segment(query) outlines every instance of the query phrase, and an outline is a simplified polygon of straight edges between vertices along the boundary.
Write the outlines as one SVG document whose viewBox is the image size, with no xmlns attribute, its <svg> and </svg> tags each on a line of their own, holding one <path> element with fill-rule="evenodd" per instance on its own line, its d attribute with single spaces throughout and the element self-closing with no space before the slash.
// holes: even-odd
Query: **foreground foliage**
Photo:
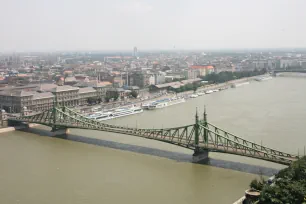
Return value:
<svg viewBox="0 0 306 204">
<path fill-rule="evenodd" d="M 287 168 L 282 170 L 276 175 L 274 183 L 270 185 L 264 182 L 253 180 L 250 185 L 252 189 L 253 188 L 261 191 L 261 195 L 260 195 L 258 203 L 263 204 L 299 204 L 306 203 L 306 156 L 297 161 Z"/>
</svg>

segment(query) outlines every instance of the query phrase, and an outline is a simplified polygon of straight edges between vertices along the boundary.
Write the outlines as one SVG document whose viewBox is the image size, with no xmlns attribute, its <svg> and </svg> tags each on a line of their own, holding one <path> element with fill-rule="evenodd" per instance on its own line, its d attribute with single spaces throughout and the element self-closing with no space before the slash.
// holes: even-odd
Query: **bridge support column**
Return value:
<svg viewBox="0 0 306 204">
<path fill-rule="evenodd" d="M 194 152 L 192 159 L 192 162 L 195 163 L 206 163 L 208 161 L 209 157 L 209 151 L 205 149 L 196 149 Z"/>
<path fill-rule="evenodd" d="M 51 135 L 54 136 L 58 136 L 65 135 L 69 134 L 69 129 L 67 128 L 63 128 L 59 129 L 52 129 L 51 131 Z"/>
</svg>

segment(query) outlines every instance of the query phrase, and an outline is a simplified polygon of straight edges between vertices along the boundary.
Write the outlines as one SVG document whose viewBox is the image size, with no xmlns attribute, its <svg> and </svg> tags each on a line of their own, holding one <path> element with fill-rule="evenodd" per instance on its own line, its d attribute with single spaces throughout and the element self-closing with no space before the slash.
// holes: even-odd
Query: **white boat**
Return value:
<svg viewBox="0 0 306 204">
<path fill-rule="evenodd" d="M 193 94 L 189 97 L 194 98 L 196 98 L 200 95 L 194 94 Z"/>
<path fill-rule="evenodd" d="M 150 103 L 145 103 L 147 104 L 143 104 L 142 107 L 144 109 L 148 110 L 150 105 Z"/>
<path fill-rule="evenodd" d="M 210 94 L 214 92 L 213 90 L 209 90 L 204 93 L 206 94 Z"/>
<path fill-rule="evenodd" d="M 215 92 L 218 92 L 220 90 L 218 89 L 216 89 L 211 91 Z"/>
<path fill-rule="evenodd" d="M 120 108 L 116 109 L 113 111 L 105 112 L 97 114 L 96 113 L 88 117 L 89 118 L 94 119 L 100 121 L 108 120 L 112 119 L 136 114 L 144 112 L 143 111 L 143 109 L 139 107 L 134 107 L 136 106 L 129 108 Z"/>
<path fill-rule="evenodd" d="M 183 98 L 179 98 L 173 97 L 175 98 L 168 98 L 159 100 L 152 103 L 148 106 L 149 111 L 150 110 L 154 109 L 163 108 L 169 106 L 174 105 L 185 102 L 185 99 Z"/>
<path fill-rule="evenodd" d="M 89 119 L 95 119 L 100 116 L 103 115 L 103 112 L 101 111 L 97 112 L 95 112 L 95 113 L 88 116 L 86 117 Z"/>
<path fill-rule="evenodd" d="M 272 77 L 271 76 L 267 76 L 265 77 L 261 77 L 254 79 L 257 81 L 263 81 L 272 79 Z"/>
<path fill-rule="evenodd" d="M 198 92 L 197 95 L 200 96 L 205 95 L 205 93 L 203 92 Z"/>
<path fill-rule="evenodd" d="M 242 83 L 232 84 L 232 88 L 235 88 L 241 86 L 251 84 L 248 82 L 244 82 Z"/>
</svg>

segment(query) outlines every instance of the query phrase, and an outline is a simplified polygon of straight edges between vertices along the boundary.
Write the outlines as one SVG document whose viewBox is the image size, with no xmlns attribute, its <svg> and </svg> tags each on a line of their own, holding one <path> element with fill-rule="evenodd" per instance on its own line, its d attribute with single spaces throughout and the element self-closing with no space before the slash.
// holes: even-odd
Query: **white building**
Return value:
<svg viewBox="0 0 306 204">
<path fill-rule="evenodd" d="M 155 81 L 155 76 L 154 75 L 150 75 L 149 78 L 149 85 L 155 85 L 156 84 Z"/>
<path fill-rule="evenodd" d="M 290 67 L 296 67 L 301 66 L 300 62 L 296 59 L 281 59 L 280 62 L 280 68 L 284 69 Z"/>
<path fill-rule="evenodd" d="M 155 73 L 151 75 L 150 74 L 149 81 L 149 85 L 155 85 L 162 84 L 166 82 L 166 73 L 162 72 L 157 72 L 159 73 Z"/>
<path fill-rule="evenodd" d="M 165 83 L 166 79 L 165 78 L 166 74 L 164 72 L 160 72 L 156 74 L 155 75 L 155 84 L 161 84 Z"/>
</svg>

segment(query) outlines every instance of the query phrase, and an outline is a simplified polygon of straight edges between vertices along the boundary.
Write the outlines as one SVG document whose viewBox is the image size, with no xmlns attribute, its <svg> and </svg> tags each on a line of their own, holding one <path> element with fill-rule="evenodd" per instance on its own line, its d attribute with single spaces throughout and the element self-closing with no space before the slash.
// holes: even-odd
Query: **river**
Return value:
<svg viewBox="0 0 306 204">
<path fill-rule="evenodd" d="M 258 166 L 280 169 L 284 166 L 244 157 L 214 153 L 209 153 L 213 163 L 209 165 L 191 164 L 188 160 L 193 152 L 172 145 L 130 136 L 86 130 L 72 130 L 67 139 L 47 137 L 49 128 L 44 127 L 39 127 L 26 131 L 18 131 L 0 134 L 0 204 L 21 203 L 25 204 L 58 203 L 68 204 L 87 203 L 93 204 L 97 203 L 131 203 L 135 204 L 150 203 L 154 204 L 159 203 L 231 203 L 242 196 L 250 181 L 259 176 L 247 172 Z M 306 118 L 306 111 L 305 106 L 306 96 L 302 87 L 306 87 L 306 79 L 300 78 L 284 78 L 278 77 L 271 80 L 257 82 L 189 100 L 185 103 L 165 108 L 114 120 L 109 122 L 113 124 L 147 128 L 171 127 L 193 123 L 196 107 L 201 115 L 205 104 L 208 114 L 208 120 L 214 124 L 247 139 L 284 151 L 303 154 L 306 141 L 304 134 L 304 122 Z M 233 169 L 217 168 L 224 164 L 229 165 Z M 246 167 L 242 164 L 255 165 Z M 79 140 L 84 142 L 75 142 Z"/>
</svg>

